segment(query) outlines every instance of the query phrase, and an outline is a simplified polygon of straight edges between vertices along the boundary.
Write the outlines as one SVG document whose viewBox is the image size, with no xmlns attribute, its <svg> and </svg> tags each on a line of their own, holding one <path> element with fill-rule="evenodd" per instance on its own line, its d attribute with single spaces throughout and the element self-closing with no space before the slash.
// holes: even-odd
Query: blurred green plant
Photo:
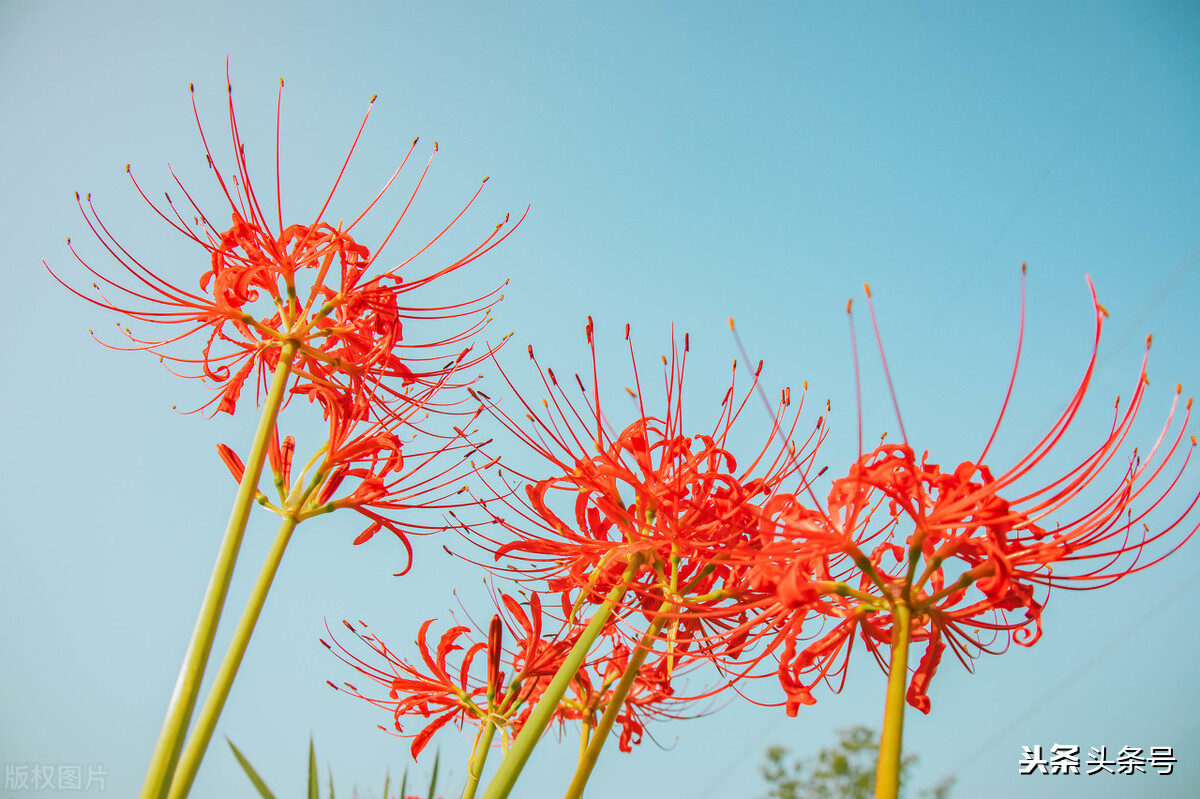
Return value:
<svg viewBox="0 0 1200 799">
<path fill-rule="evenodd" d="M 260 776 L 237 747 L 226 737 L 233 754 L 262 799 L 275 799 L 275 796 L 269 789 Z M 310 744 L 308 764 L 308 776 L 307 799 L 320 799 L 319 782 L 314 742 L 310 736 Z M 436 799 L 436 788 L 440 756 L 435 754 L 434 766 L 426 799 Z M 406 793 L 407 781 L 407 767 L 402 776 L 399 792 L 394 799 L 423 799 L 418 796 L 411 796 Z M 383 799 L 393 799 L 390 793 L 390 773 L 385 773 L 383 792 Z M 336 799 L 335 790 L 331 768 L 329 770 L 328 799 Z"/>
<path fill-rule="evenodd" d="M 836 745 L 822 749 L 815 758 L 799 758 L 788 763 L 789 750 L 779 745 L 768 748 L 761 771 L 770 788 L 764 799 L 872 799 L 875 795 L 879 737 L 875 731 L 865 726 L 857 726 L 838 731 L 839 740 Z M 923 790 L 918 795 L 924 799 L 949 799 L 955 777 L 947 777 L 931 788 Z M 901 796 L 911 768 L 919 760 L 916 754 L 908 754 L 902 759 L 900 767 Z"/>
</svg>

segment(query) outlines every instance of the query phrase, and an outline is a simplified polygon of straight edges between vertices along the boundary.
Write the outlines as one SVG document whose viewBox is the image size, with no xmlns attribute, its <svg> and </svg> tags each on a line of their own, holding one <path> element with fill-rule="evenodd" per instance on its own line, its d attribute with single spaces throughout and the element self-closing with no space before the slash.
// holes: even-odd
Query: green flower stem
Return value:
<svg viewBox="0 0 1200 799">
<path fill-rule="evenodd" d="M 282 346 L 241 480 L 216 561 L 154 751 L 140 795 L 140 799 L 162 799 L 166 796 L 197 696 L 250 511 L 257 494 L 259 480 L 268 445 L 291 373 L 297 346 L 294 341 L 285 341 Z"/>
<path fill-rule="evenodd" d="M 639 643 L 599 722 L 581 759 L 564 799 L 580 799 L 603 746 L 625 700 L 667 617 L 675 609 L 673 605 L 664 602 Z"/>
<path fill-rule="evenodd" d="M 469 762 L 467 783 L 461 799 L 474 799 L 486 760 L 490 752 L 491 745 L 496 729 L 495 724 L 489 720 L 485 720 L 480 728 L 476 738 L 475 747 Z"/>
<path fill-rule="evenodd" d="M 902 737 L 908 675 L 907 663 L 910 638 L 910 608 L 901 601 L 896 601 L 893 610 L 891 657 L 885 705 L 885 711 L 877 770 L 876 799 L 896 799 L 898 795 L 902 752 Z"/>
<path fill-rule="evenodd" d="M 284 516 L 268 555 L 263 565 L 225 655 L 192 730 L 187 739 L 170 784 L 169 799 L 183 799 L 189 792 L 216 725 L 265 602 L 266 597 L 297 522 L 295 516 Z"/>
<path fill-rule="evenodd" d="M 635 553 L 631 558 L 620 583 L 612 588 L 564 661 L 523 727 L 512 747 L 501 763 L 482 799 L 506 799 L 540 738 L 552 719 L 560 701 L 579 670 L 590 648 L 603 629 L 617 603 L 623 596 L 642 562 L 642 553 Z"/>
</svg>

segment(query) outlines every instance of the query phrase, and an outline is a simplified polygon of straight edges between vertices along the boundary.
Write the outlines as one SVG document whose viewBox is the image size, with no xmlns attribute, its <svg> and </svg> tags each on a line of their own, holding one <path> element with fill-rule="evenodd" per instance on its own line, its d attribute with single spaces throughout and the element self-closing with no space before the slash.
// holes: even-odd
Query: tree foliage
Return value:
<svg viewBox="0 0 1200 799">
<path fill-rule="evenodd" d="M 780 746 L 772 746 L 767 750 L 761 771 L 770 789 L 763 799 L 871 799 L 874 795 L 879 736 L 864 725 L 838 731 L 839 740 L 836 745 L 822 749 L 815 757 L 801 758 L 789 761 L 789 750 Z M 949 776 L 931 788 L 919 792 L 922 799 L 948 799 L 955 778 Z M 902 759 L 900 774 L 902 795 L 911 768 L 918 760 L 917 754 L 909 754 Z"/>
</svg>

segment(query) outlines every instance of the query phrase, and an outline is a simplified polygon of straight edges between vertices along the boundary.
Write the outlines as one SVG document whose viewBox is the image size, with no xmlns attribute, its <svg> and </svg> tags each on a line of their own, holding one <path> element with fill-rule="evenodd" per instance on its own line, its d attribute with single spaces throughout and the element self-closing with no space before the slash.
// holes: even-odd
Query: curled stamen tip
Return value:
<svg viewBox="0 0 1200 799">
<path fill-rule="evenodd" d="M 437 152 L 439 148 L 438 145 L 438 143 L 435 139 L 434 146 L 434 151 Z"/>
<path fill-rule="evenodd" d="M 281 76 L 279 79 L 280 88 L 283 88 L 284 86 L 284 80 Z"/>
<path fill-rule="evenodd" d="M 78 202 L 80 199 L 80 195 L 78 191 L 76 191 L 74 192 L 75 198 Z"/>
<path fill-rule="evenodd" d="M 414 146 L 418 143 L 419 139 L 419 137 L 415 137 L 412 143 L 412 146 Z"/>
<path fill-rule="evenodd" d="M 808 386 L 806 381 L 807 380 L 803 381 L 803 390 L 806 391 L 807 391 Z"/>
<path fill-rule="evenodd" d="M 664 366 L 668 365 L 667 364 L 667 360 L 665 356 L 666 355 L 661 355 L 660 357 Z"/>
<path fill-rule="evenodd" d="M 630 397 L 635 398 L 636 398 L 636 394 L 633 390 L 628 387 L 625 387 L 625 390 Z"/>
<path fill-rule="evenodd" d="M 625 326 L 625 330 L 624 337 L 625 335 L 625 340 L 629 340 L 630 332 L 630 324 L 626 322 Z"/>
<path fill-rule="evenodd" d="M 486 176 L 482 179 L 482 183 L 487 183 L 490 178 L 490 176 Z"/>
<path fill-rule="evenodd" d="M 377 94 L 373 94 L 371 99 L 370 99 L 369 103 L 372 104 L 376 101 L 378 95 Z M 282 81 L 281 84 L 282 86 Z"/>
<path fill-rule="evenodd" d="M 685 332 L 684 349 L 685 353 L 690 350 L 690 339 L 689 334 Z"/>
<path fill-rule="evenodd" d="M 1152 334 L 1148 334 L 1146 338 L 1146 342 L 1145 346 L 1148 348 L 1151 346 L 1152 342 Z"/>
<path fill-rule="evenodd" d="M 1182 387 L 1181 383 L 1177 383 L 1176 390 L 1177 395 L 1182 393 Z"/>
<path fill-rule="evenodd" d="M 231 83 L 227 81 L 227 92 L 231 94 L 232 88 Z"/>
<path fill-rule="evenodd" d="M 846 312 L 850 314 L 852 307 L 852 298 L 851 298 L 847 300 L 846 308 Z"/>
<path fill-rule="evenodd" d="M 1192 406 L 1192 397 L 1189 397 L 1187 401 L 1186 400 L 1185 409 L 1189 411 L 1190 411 Z"/>
<path fill-rule="evenodd" d="M 728 323 L 731 330 L 732 331 L 736 330 L 735 329 L 734 319 L 731 315 L 728 319 Z"/>
<path fill-rule="evenodd" d="M 1195 435 L 1191 435 L 1191 442 L 1193 447 L 1197 446 L 1197 441 Z"/>
<path fill-rule="evenodd" d="M 1023 275 L 1026 273 L 1027 269 L 1027 264 L 1026 262 L 1022 262 L 1021 266 L 1021 270 Z"/>
<path fill-rule="evenodd" d="M 867 297 L 871 299 L 871 290 L 868 283 L 864 283 L 863 286 Z"/>
<path fill-rule="evenodd" d="M 527 351 L 530 359 L 534 359 L 533 351 L 531 343 L 530 345 L 527 345 Z"/>
</svg>

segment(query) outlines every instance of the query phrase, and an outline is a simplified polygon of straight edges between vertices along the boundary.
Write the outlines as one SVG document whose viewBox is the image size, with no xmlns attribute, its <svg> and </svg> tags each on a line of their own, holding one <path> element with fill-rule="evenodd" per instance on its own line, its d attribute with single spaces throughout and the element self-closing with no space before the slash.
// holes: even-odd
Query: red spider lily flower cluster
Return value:
<svg viewBox="0 0 1200 799">
<path fill-rule="evenodd" d="M 445 385 L 450 375 L 479 361 L 468 357 L 466 341 L 487 323 L 487 310 L 499 299 L 498 291 L 450 306 L 427 308 L 409 307 L 403 296 L 477 259 L 516 229 L 502 222 L 471 251 L 430 274 L 415 279 L 401 278 L 401 271 L 442 237 L 475 201 L 483 185 L 453 220 L 414 255 L 375 276 L 368 274 L 409 210 L 433 159 L 431 154 L 399 216 L 373 253 L 353 238 L 352 231 L 389 189 L 417 147 L 414 139 L 399 167 L 362 213 L 348 224 L 322 221 L 370 115 L 369 108 L 332 186 L 312 221 L 285 225 L 279 174 L 279 120 L 277 104 L 275 210 L 263 205 L 251 177 L 229 87 L 228 114 L 235 160 L 233 174 L 222 174 L 209 147 L 193 97 L 192 105 L 209 167 L 230 207 L 231 225 L 225 229 L 199 207 L 191 194 L 171 172 L 187 206 L 182 211 L 167 193 L 165 207 L 152 202 L 135 179 L 134 187 L 164 221 L 207 252 L 209 266 L 198 278 L 198 290 L 188 290 L 151 270 L 114 237 L 95 212 L 90 195 L 79 201 L 84 218 L 102 246 L 124 270 L 124 278 L 110 278 L 94 268 L 71 246 L 77 260 L 95 279 L 93 297 L 58 281 L 82 298 L 134 320 L 170 326 L 174 332 L 162 339 L 146 340 L 123 328 L 130 345 L 116 349 L 148 350 L 212 383 L 219 393 L 202 407 L 233 413 L 247 381 L 253 376 L 262 387 L 288 341 L 296 348 L 293 391 L 320 400 L 325 414 L 365 420 L 368 404 L 409 401 L 404 391 L 384 381 L 428 387 Z M 467 328 L 433 341 L 416 343 L 403 340 L 405 321 L 468 318 Z M 176 355 L 172 344 L 198 335 L 204 340 L 200 357 Z"/>
<path fill-rule="evenodd" d="M 430 635 L 434 619 L 425 621 L 416 640 L 422 663 L 415 666 L 396 654 L 363 623 L 342 622 L 383 663 L 378 665 L 359 658 L 330 635 L 330 642 L 322 641 L 338 658 L 389 691 L 386 698 L 377 698 L 360 692 L 352 683 L 328 684 L 392 712 L 396 734 L 407 736 L 401 718 L 416 716 L 432 720 L 412 737 L 411 752 L 415 759 L 438 729 L 452 723 L 460 729 L 466 724 L 491 724 L 501 729 L 505 740 L 518 733 L 549 678 L 553 676 L 571 645 L 571 639 L 555 635 L 543 636 L 543 616 L 539 597 L 533 594 L 527 610 L 511 596 L 501 595 L 504 613 L 496 613 L 490 624 L 486 641 L 471 642 L 471 628 L 460 624 L 445 631 L 431 648 Z M 511 648 L 504 647 L 504 629 L 515 643 Z M 481 652 L 485 655 L 482 670 L 476 663 Z M 449 658 L 459 651 L 456 665 Z"/>
<path fill-rule="evenodd" d="M 855 638 L 859 637 L 886 670 L 898 606 L 903 605 L 909 618 L 906 640 L 925 643 L 925 652 L 909 683 L 907 702 L 926 713 L 931 709 L 927 689 L 948 646 L 968 669 L 977 653 L 1002 651 L 1012 642 L 1031 646 L 1041 635 L 1041 617 L 1050 588 L 1086 589 L 1103 586 L 1157 563 L 1187 541 L 1196 530 L 1182 527 L 1198 499 L 1153 533 L 1146 521 L 1178 484 L 1196 443 L 1184 439 L 1192 401 L 1187 400 L 1182 425 L 1173 425 L 1182 389 L 1178 387 L 1161 433 L 1151 447 L 1125 460 L 1119 455 L 1142 405 L 1147 383 L 1145 358 L 1131 397 L 1123 407 L 1118 398 L 1111 425 L 1098 444 L 1079 462 L 1048 480 L 1033 473 L 1061 441 L 1078 414 L 1094 370 L 1104 311 L 1093 293 L 1095 328 L 1092 354 L 1067 408 L 1029 453 L 998 475 L 985 464 L 1012 392 L 1016 367 L 993 431 L 979 456 L 946 472 L 907 444 L 883 445 L 859 457 L 844 476 L 834 480 L 823 503 L 808 485 L 803 495 L 778 495 L 768 503 L 762 524 L 763 547 L 745 556 L 752 565 L 749 619 L 738 631 L 763 645 L 756 658 L 774 655 L 789 714 L 814 701 L 811 691 L 821 681 L 840 691 Z M 1098 491 L 1099 501 L 1090 507 L 1079 495 L 1089 489 Z M 1155 555 L 1147 549 L 1182 531 Z M 1050 521 L 1064 512 L 1067 521 Z"/>
<path fill-rule="evenodd" d="M 384 698 L 361 692 L 354 683 L 328 684 L 392 713 L 394 734 L 412 738 L 410 750 L 415 759 L 439 729 L 451 724 L 459 728 L 490 723 L 500 728 L 506 742 L 518 734 L 579 633 L 561 625 L 557 633 L 544 636 L 540 596 L 531 593 L 527 607 L 509 595 L 500 595 L 503 612 L 493 616 L 486 641 L 471 641 L 472 628 L 460 624 L 447 629 L 432 643 L 433 618 L 422 624 L 416 641 L 421 660 L 417 665 L 396 654 L 361 621 L 342 623 L 372 654 L 369 661 L 351 652 L 332 635 L 323 642 L 338 658 L 388 691 Z M 615 635 L 608 635 L 576 675 L 565 698 L 557 708 L 553 721 L 561 728 L 569 722 L 585 721 L 591 729 L 613 699 L 613 688 L 628 666 L 631 650 Z M 672 670 L 662 655 L 653 664 L 644 668 L 625 699 L 617 720 L 621 727 L 619 747 L 627 752 L 642 740 L 646 718 L 682 718 L 668 709 L 693 700 L 676 696 L 671 684 Z M 415 734 L 405 731 L 405 717 L 428 721 Z M 506 637 L 515 643 L 505 646 Z"/>
<path fill-rule="evenodd" d="M 514 537 L 506 542 L 472 531 L 501 564 L 492 568 L 517 580 L 544 582 L 549 591 L 561 594 L 564 609 L 597 602 L 622 580 L 627 564 L 637 556 L 643 564 L 631 588 L 642 607 L 652 614 L 666 603 L 678 604 L 681 597 L 706 595 L 729 575 L 721 553 L 748 543 L 756 534 L 760 503 L 791 478 L 810 469 L 824 430 L 819 423 L 799 450 L 792 441 L 803 405 L 803 396 L 787 423 L 790 390 L 784 392 L 764 447 L 740 465 L 730 448 L 731 431 L 758 382 L 740 396 L 734 383 L 723 395 L 719 417 L 710 433 L 689 434 L 685 425 L 682 397 L 689 341 L 685 335 L 682 350 L 673 344 L 670 360 L 663 356 L 664 410 L 658 415 L 647 410 L 632 348 L 635 389 L 626 389 L 636 401 L 636 420 L 616 431 L 602 410 L 596 370 L 593 325 L 589 317 L 586 334 L 593 358 L 593 385 L 590 392 L 576 374 L 582 398 L 572 403 L 551 369 L 537 367 L 551 399 L 542 401 L 542 413 L 521 398 L 533 430 L 526 430 L 490 400 L 487 408 L 501 424 L 550 464 L 551 477 L 526 477 L 525 496 L 520 502 L 507 485 L 493 497 L 517 515 L 515 519 L 491 517 Z"/>
</svg>

